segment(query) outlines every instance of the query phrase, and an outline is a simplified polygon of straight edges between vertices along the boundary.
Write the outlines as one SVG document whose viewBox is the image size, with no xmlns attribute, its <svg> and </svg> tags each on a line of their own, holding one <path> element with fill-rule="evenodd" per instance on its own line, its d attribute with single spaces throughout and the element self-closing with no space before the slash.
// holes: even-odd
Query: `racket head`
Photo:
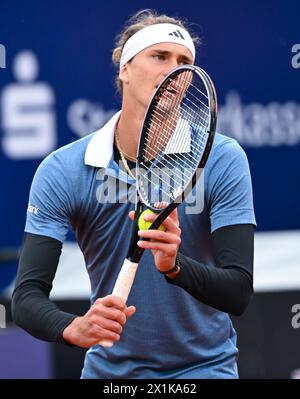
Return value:
<svg viewBox="0 0 300 399">
<path fill-rule="evenodd" d="M 203 169 L 211 149 L 215 133 L 217 120 L 217 97 L 213 83 L 208 74 L 202 69 L 193 65 L 183 65 L 170 72 L 160 84 L 150 102 L 144 120 L 140 135 L 136 167 L 137 187 L 140 199 L 149 209 L 159 212 L 167 208 L 170 204 L 182 202 L 182 198 L 194 187 L 201 174 L 195 171 Z"/>
</svg>

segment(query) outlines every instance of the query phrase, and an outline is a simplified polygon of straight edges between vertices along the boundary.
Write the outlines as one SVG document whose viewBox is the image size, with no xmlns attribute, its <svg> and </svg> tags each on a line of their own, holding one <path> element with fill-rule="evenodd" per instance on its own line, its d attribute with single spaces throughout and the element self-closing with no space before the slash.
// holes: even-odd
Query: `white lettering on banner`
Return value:
<svg viewBox="0 0 300 399">
<path fill-rule="evenodd" d="M 102 127 L 117 111 L 113 110 L 105 111 L 103 107 L 99 104 L 92 103 L 92 102 L 86 99 L 78 99 L 71 104 L 68 110 L 67 115 L 67 119 L 70 129 L 74 131 L 79 137 L 83 137 L 88 134 L 93 132 Z"/>
<path fill-rule="evenodd" d="M 291 51 L 293 52 L 291 53 L 296 53 L 292 58 L 291 63 L 293 68 L 296 69 L 300 68 L 300 44 L 294 44 Z"/>
<path fill-rule="evenodd" d="M 2 44 L 0 44 L 0 69 L 5 69 L 6 67 L 6 49 L 4 45 Z"/>
<path fill-rule="evenodd" d="M 2 131 L 2 150 L 7 157 L 14 160 L 43 158 L 56 148 L 57 141 L 55 103 L 55 94 L 48 83 L 36 81 L 39 67 L 36 55 L 31 50 L 25 50 L 17 54 L 13 64 L 13 70 L 16 82 L 4 86 L 0 99 L 0 118 Z M 256 103 L 244 105 L 237 92 L 229 92 L 226 97 L 225 104 L 219 107 L 218 118 L 218 131 L 237 140 L 243 147 L 288 146 L 297 145 L 300 141 L 300 104 L 292 101 L 281 104 L 277 102 L 272 102 L 266 105 Z M 77 99 L 69 106 L 66 117 L 69 127 L 77 136 L 82 137 L 99 129 L 109 120 L 116 111 L 112 109 L 106 110 L 102 104 L 92 102 L 87 99 Z M 292 48 L 294 55 L 292 62 L 294 68 L 300 68 L 300 44 L 295 44 Z M 5 47 L 0 44 L 0 60 L 1 68 L 6 63 L 1 59 L 5 53 Z"/>
<path fill-rule="evenodd" d="M 39 82 L 35 82 L 38 72 L 38 62 L 34 53 L 28 50 L 24 50 L 17 55 L 14 61 L 14 73 L 17 83 L 7 85 L 3 90 L 1 98 L 2 127 L 3 131 L 2 146 L 6 156 L 12 159 L 31 159 L 43 157 L 56 148 L 56 139 L 55 116 L 53 109 L 54 101 L 54 94 L 52 89 L 47 83 Z"/>
<path fill-rule="evenodd" d="M 6 328 L 6 310 L 4 305 L 0 304 L 0 328 Z"/>
<path fill-rule="evenodd" d="M 218 118 L 218 131 L 226 135 L 235 138 L 242 146 L 249 147 L 279 146 L 283 145 L 292 146 L 300 143 L 300 105 L 295 102 L 289 102 L 282 104 L 275 102 L 264 105 L 257 103 L 246 105 L 242 104 L 238 92 L 230 92 L 226 98 L 225 105 L 219 107 Z"/>
</svg>

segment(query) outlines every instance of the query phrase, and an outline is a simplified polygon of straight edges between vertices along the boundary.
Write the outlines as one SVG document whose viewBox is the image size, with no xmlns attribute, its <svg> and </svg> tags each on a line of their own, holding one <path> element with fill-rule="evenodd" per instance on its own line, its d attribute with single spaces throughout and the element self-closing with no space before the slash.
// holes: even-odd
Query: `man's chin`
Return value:
<svg viewBox="0 0 300 399">
<path fill-rule="evenodd" d="M 172 101 L 159 101 L 157 105 L 157 110 L 165 116 L 169 114 L 173 109 L 173 105 Z"/>
</svg>

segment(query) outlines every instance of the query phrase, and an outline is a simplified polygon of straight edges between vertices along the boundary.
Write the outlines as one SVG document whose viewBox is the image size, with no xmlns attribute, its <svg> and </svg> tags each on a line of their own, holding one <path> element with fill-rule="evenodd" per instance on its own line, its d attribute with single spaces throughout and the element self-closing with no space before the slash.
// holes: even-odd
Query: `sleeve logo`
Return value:
<svg viewBox="0 0 300 399">
<path fill-rule="evenodd" d="M 29 204 L 28 207 L 27 211 L 36 215 L 38 214 L 39 208 L 31 204 Z"/>
</svg>

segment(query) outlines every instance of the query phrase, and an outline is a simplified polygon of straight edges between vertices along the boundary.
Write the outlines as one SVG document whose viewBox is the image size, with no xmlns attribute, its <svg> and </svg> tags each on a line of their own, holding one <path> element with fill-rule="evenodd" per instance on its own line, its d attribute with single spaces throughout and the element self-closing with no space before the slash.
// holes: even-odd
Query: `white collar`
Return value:
<svg viewBox="0 0 300 399">
<path fill-rule="evenodd" d="M 118 111 L 102 128 L 95 132 L 93 136 L 89 142 L 86 149 L 84 161 L 86 165 L 97 167 L 102 167 L 106 168 L 112 156 L 113 152 L 114 133 L 117 122 L 122 111 Z"/>
<path fill-rule="evenodd" d="M 102 128 L 95 132 L 88 145 L 86 149 L 85 156 L 85 164 L 96 167 L 102 167 L 106 168 L 110 161 L 113 153 L 114 133 L 116 125 L 122 111 L 118 111 Z M 179 123 L 176 127 L 174 134 L 172 138 L 168 144 L 166 149 L 166 153 L 186 152 L 190 152 L 190 145 L 191 141 L 190 136 L 190 126 L 184 130 L 189 133 L 184 140 L 177 140 L 178 136 L 182 134 L 182 130 L 178 129 Z M 178 143 L 176 146 L 176 142 L 183 143 L 183 147 L 178 148 Z"/>
</svg>

